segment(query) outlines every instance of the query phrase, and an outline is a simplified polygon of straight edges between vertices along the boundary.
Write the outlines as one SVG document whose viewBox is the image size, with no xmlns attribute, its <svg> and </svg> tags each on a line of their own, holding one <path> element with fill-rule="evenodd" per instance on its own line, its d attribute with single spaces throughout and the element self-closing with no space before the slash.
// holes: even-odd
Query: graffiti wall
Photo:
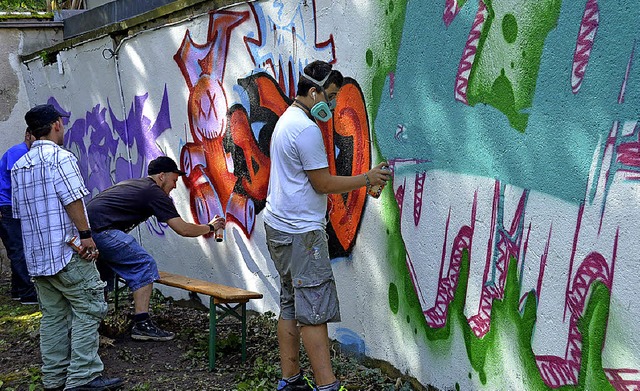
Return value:
<svg viewBox="0 0 640 391">
<path fill-rule="evenodd" d="M 187 173 L 171 197 L 186 220 L 203 223 L 220 214 L 230 221 L 222 244 L 206 238 L 182 238 L 153 220 L 136 230 L 141 241 L 157 259 L 161 269 L 259 291 L 266 296 L 252 309 L 277 311 L 279 280 L 267 253 L 262 217 L 269 176 L 269 142 L 275 123 L 292 100 L 301 69 L 315 59 L 331 62 L 348 77 L 339 93 L 333 121 L 321 126 L 332 173 L 357 176 L 382 159 L 390 163 L 394 176 L 379 200 L 367 197 L 363 189 L 330 197 L 327 228 L 344 321 L 329 328 L 332 336 L 357 353 L 384 360 L 422 382 L 445 390 L 640 390 L 640 305 L 633 293 L 640 282 L 637 261 L 640 225 L 640 69 L 636 27 L 640 11 L 631 1 L 492 0 L 390 1 L 269 0 L 241 4 L 131 35 L 117 43 L 108 37 L 94 39 L 60 52 L 57 63 L 44 65 L 38 58 L 22 65 L 31 104 L 51 102 L 70 114 L 64 145 L 78 155 L 85 180 L 93 195 L 122 179 L 145 176 L 147 162 L 163 153 L 174 158 Z"/>
</svg>

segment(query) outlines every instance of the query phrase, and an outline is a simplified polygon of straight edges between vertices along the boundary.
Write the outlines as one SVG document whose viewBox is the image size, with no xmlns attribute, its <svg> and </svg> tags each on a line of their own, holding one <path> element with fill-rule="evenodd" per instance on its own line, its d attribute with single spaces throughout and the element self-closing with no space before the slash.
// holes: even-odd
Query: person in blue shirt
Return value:
<svg viewBox="0 0 640 391">
<path fill-rule="evenodd" d="M 11 295 L 14 300 L 19 300 L 24 304 L 38 304 L 36 292 L 28 272 L 23 249 L 23 244 L 20 221 L 12 217 L 11 186 L 11 169 L 15 162 L 28 152 L 33 141 L 35 140 L 28 128 L 26 129 L 24 138 L 24 142 L 14 145 L 6 151 L 0 160 L 0 237 L 5 247 L 7 255 L 10 260 L 12 274 L 11 281 Z"/>
</svg>

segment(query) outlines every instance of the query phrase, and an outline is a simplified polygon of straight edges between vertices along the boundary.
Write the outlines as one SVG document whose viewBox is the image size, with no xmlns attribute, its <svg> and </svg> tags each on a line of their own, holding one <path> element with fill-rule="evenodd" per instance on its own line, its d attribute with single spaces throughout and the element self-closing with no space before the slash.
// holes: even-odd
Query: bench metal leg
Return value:
<svg viewBox="0 0 640 391">
<path fill-rule="evenodd" d="M 114 286 L 114 304 L 115 312 L 118 312 L 118 305 L 119 307 L 118 299 L 119 293 L 118 295 L 119 287 L 119 280 L 118 275 L 114 273 L 114 282 L 113 280 Z"/>
<path fill-rule="evenodd" d="M 213 371 L 215 367 L 216 341 L 216 330 L 217 322 L 216 305 L 214 302 L 214 298 L 210 296 L 210 314 L 209 337 L 209 370 Z"/>
<path fill-rule="evenodd" d="M 245 363 L 246 359 L 246 303 L 245 305 L 243 302 L 241 311 L 242 313 L 241 317 L 242 329 L 242 362 Z"/>
<path fill-rule="evenodd" d="M 113 282 L 114 290 L 113 288 L 114 302 L 114 308 L 116 313 L 118 312 L 119 308 L 119 296 L 121 291 L 125 289 L 129 289 L 126 283 L 118 274 L 114 273 Z M 121 288 L 120 283 L 123 283 L 122 287 Z"/>
<path fill-rule="evenodd" d="M 216 327 L 218 322 L 230 315 L 241 321 L 242 363 L 246 362 L 247 316 L 246 307 L 246 303 L 243 303 L 232 306 L 228 304 L 216 304 L 213 297 L 210 297 L 210 315 L 209 338 L 209 370 L 212 371 L 215 367 L 216 339 L 217 332 Z M 224 311 L 218 316 L 216 311 L 217 307 Z"/>
</svg>

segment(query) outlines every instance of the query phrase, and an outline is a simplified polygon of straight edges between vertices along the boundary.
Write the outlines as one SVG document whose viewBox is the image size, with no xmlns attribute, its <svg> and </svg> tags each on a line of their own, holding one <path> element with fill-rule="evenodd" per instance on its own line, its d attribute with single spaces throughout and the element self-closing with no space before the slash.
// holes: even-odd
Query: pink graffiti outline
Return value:
<svg viewBox="0 0 640 391">
<path fill-rule="evenodd" d="M 588 0 L 585 7 L 579 30 L 573 59 L 571 77 L 571 84 L 573 95 L 578 93 L 585 76 L 586 70 L 590 57 L 599 23 L 599 9 L 597 0 Z"/>
<path fill-rule="evenodd" d="M 447 28 L 452 22 L 460 11 L 460 7 L 457 0 L 446 0 L 444 9 L 443 14 L 443 20 Z"/>
<path fill-rule="evenodd" d="M 479 0 L 479 6 L 463 51 L 462 57 L 459 64 L 455 82 L 454 95 L 454 99 L 468 105 L 467 92 L 469 78 L 475 56 L 477 52 L 483 26 L 488 15 L 488 11 L 483 1 Z"/>
<path fill-rule="evenodd" d="M 581 225 L 583 207 L 581 207 L 576 224 L 566 295 L 569 316 L 569 336 L 567 342 L 565 357 L 542 355 L 535 356 L 544 383 L 554 388 L 564 385 L 577 384 L 582 355 L 582 337 L 578 328 L 578 321 L 582 317 L 589 294 L 591 284 L 596 281 L 601 281 L 611 290 L 617 254 L 619 231 L 616 231 L 610 270 L 605 258 L 599 252 L 591 252 L 581 261 L 573 276 L 577 241 Z M 510 228 L 506 231 L 499 229 L 497 214 L 501 194 L 499 181 L 495 181 L 494 192 L 491 232 L 498 232 L 496 247 L 498 252 L 497 259 L 493 260 L 493 234 L 489 240 L 489 248 L 487 252 L 480 303 L 478 313 L 468 318 L 468 323 L 475 335 L 481 339 L 490 329 L 492 304 L 494 299 L 503 299 L 508 266 L 511 258 L 516 259 L 520 265 L 524 264 L 528 238 L 522 243 L 523 232 L 518 230 L 524 215 L 528 190 L 523 191 Z M 462 226 L 451 246 L 451 254 L 448 264 L 444 258 L 448 237 L 450 214 L 447 218 L 444 235 L 440 274 L 435 305 L 423 312 L 430 327 L 440 328 L 445 326 L 449 307 L 458 284 L 461 258 L 464 249 L 468 249 L 470 260 L 477 203 L 477 190 L 474 197 L 469 225 Z M 640 374 L 636 369 L 614 369 L 606 368 L 605 372 L 612 385 L 618 390 L 627 390 L 640 385 L 640 381 L 624 379 L 623 374 Z M 541 260 L 536 295 L 539 299 L 542 279 L 546 265 L 552 231 L 551 225 Z M 412 281 L 422 303 L 426 303 L 424 295 L 417 281 L 417 275 L 412 261 L 407 254 L 407 261 Z M 492 265 L 496 265 L 492 279 L 491 275 Z M 405 197 L 398 197 L 398 201 L 403 202 Z M 525 250 L 521 259 L 520 248 Z M 520 300 L 521 305 L 526 294 Z"/>
</svg>

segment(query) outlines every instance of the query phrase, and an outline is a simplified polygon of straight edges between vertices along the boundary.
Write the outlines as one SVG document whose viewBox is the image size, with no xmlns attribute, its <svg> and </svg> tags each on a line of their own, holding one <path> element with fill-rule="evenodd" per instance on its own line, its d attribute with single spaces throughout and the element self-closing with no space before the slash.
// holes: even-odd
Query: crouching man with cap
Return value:
<svg viewBox="0 0 640 391">
<path fill-rule="evenodd" d="M 122 181 L 100 193 L 88 203 L 87 208 L 95 242 L 100 252 L 99 264 L 118 274 L 133 292 L 134 306 L 134 324 L 131 335 L 133 339 L 147 341 L 167 341 L 174 338 L 174 333 L 160 329 L 149 317 L 149 304 L 154 282 L 159 278 L 158 268 L 154 259 L 128 232 L 153 215 L 158 221 L 166 223 L 178 234 L 185 237 L 195 237 L 208 234 L 225 226 L 225 218 L 218 217 L 206 224 L 195 224 L 187 222 L 180 217 L 169 194 L 175 188 L 179 176 L 185 175 L 171 158 L 162 155 L 148 164 L 148 177 Z"/>
<path fill-rule="evenodd" d="M 45 390 L 112 390 L 120 387 L 124 382 L 117 378 L 110 379 L 102 377 L 103 364 L 98 354 L 99 341 L 98 326 L 106 314 L 107 308 L 103 292 L 106 283 L 101 281 L 95 262 L 98 255 L 86 215 L 83 198 L 89 194 L 78 168 L 76 156 L 62 148 L 64 132 L 63 115 L 51 105 L 39 105 L 26 112 L 25 119 L 31 133 L 35 139 L 30 150 L 14 164 L 11 173 L 13 217 L 20 220 L 27 268 L 34 281 L 42 314 L 40 325 L 40 345 L 42 360 L 42 379 Z M 67 239 L 74 236 L 81 238 L 77 253 L 67 244 Z"/>
</svg>

